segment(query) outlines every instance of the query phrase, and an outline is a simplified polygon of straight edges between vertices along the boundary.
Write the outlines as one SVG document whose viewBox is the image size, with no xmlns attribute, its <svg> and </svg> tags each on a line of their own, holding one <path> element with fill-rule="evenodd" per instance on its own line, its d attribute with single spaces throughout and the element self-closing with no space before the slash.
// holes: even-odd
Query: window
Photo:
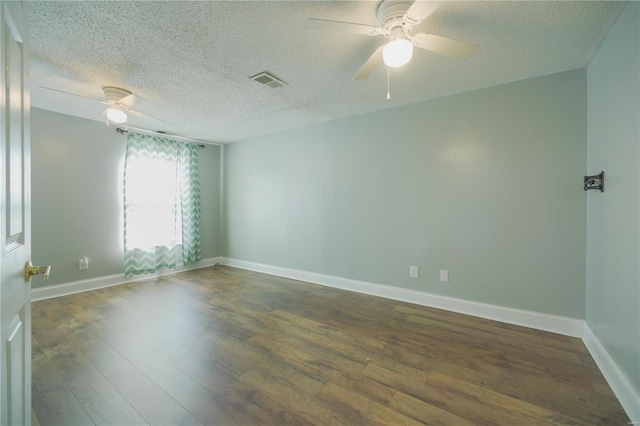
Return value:
<svg viewBox="0 0 640 426">
<path fill-rule="evenodd" d="M 178 261 L 179 249 L 182 245 L 182 259 L 184 264 L 200 260 L 200 201 L 199 174 L 197 158 L 197 146 L 162 138 L 132 133 L 128 135 L 125 169 L 124 187 L 125 197 L 125 275 L 151 273 L 163 268 L 174 268 Z"/>
</svg>

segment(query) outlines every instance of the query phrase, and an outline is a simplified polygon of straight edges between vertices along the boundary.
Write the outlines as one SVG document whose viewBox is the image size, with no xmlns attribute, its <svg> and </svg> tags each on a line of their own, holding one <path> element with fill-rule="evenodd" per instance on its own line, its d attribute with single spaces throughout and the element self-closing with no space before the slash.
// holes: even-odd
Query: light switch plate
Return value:
<svg viewBox="0 0 640 426">
<path fill-rule="evenodd" d="M 88 258 L 86 257 L 84 257 L 79 260 L 78 269 L 81 270 L 88 270 L 89 268 L 88 262 Z"/>
<path fill-rule="evenodd" d="M 440 281 L 444 282 L 448 282 L 449 280 L 449 271 L 447 270 L 440 270 Z"/>
</svg>

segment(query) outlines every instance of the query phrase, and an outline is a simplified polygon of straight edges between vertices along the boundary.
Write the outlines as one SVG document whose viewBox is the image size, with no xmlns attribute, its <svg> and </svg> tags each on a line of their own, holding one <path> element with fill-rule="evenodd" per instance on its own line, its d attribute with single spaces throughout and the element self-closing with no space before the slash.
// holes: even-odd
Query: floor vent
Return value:
<svg viewBox="0 0 640 426">
<path fill-rule="evenodd" d="M 262 72 L 249 78 L 254 80 L 273 89 L 285 86 L 287 84 L 266 72 Z"/>
</svg>

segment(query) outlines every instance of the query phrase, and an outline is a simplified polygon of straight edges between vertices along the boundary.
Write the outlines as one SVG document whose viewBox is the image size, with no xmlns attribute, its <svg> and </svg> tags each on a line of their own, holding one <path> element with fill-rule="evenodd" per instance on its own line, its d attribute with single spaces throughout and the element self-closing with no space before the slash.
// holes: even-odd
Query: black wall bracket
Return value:
<svg viewBox="0 0 640 426">
<path fill-rule="evenodd" d="M 584 176 L 584 191 L 595 189 L 599 189 L 602 192 L 604 192 L 604 170 L 600 174 L 588 176 Z"/>
</svg>

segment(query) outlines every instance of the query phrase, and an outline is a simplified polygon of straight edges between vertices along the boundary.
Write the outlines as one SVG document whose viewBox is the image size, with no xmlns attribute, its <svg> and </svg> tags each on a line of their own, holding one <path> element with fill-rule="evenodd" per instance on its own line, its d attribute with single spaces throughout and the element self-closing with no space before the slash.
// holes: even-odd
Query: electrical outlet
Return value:
<svg viewBox="0 0 640 426">
<path fill-rule="evenodd" d="M 86 257 L 80 258 L 78 266 L 79 270 L 87 270 L 89 269 L 89 265 L 88 258 Z"/>
<path fill-rule="evenodd" d="M 449 271 L 447 270 L 440 270 L 440 281 L 443 282 L 448 282 L 449 280 Z"/>
<path fill-rule="evenodd" d="M 419 276 L 419 268 L 416 266 L 410 266 L 410 277 L 413 278 L 418 278 Z"/>
</svg>

